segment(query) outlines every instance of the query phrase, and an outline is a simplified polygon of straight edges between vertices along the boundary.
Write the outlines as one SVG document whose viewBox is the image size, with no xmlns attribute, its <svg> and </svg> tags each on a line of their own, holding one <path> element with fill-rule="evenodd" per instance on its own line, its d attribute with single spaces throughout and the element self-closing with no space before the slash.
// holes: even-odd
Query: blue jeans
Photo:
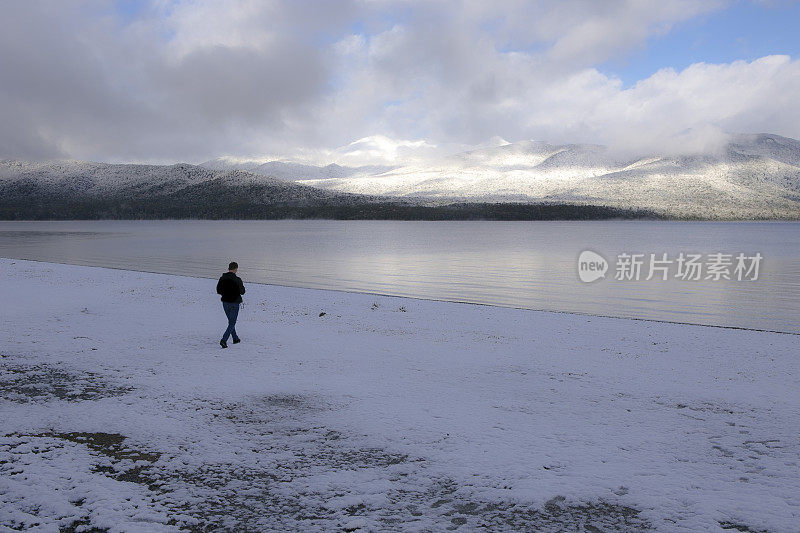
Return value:
<svg viewBox="0 0 800 533">
<path fill-rule="evenodd" d="M 239 309 L 239 303 L 222 302 L 225 313 L 228 319 L 228 326 L 222 338 L 222 342 L 227 342 L 228 338 L 232 335 L 234 341 L 238 340 L 239 338 L 235 330 L 235 325 L 237 320 Z"/>
</svg>

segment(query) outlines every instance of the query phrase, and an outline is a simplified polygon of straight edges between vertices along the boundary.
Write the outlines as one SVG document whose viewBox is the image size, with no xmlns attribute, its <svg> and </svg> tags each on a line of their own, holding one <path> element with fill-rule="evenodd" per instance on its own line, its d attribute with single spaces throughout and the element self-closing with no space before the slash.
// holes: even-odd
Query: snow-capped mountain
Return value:
<svg viewBox="0 0 800 533">
<path fill-rule="evenodd" d="M 649 209 L 671 216 L 713 218 L 800 218 L 800 142 L 776 135 L 732 135 L 728 143 L 714 154 L 650 155 L 631 158 L 619 157 L 603 146 L 574 144 L 556 145 L 533 141 L 523 142 L 458 154 L 437 164 L 400 167 L 376 174 L 304 181 L 308 185 L 343 192 L 401 197 L 460 198 L 469 201 L 563 202 Z"/>
<path fill-rule="evenodd" d="M 211 218 L 310 216 L 319 208 L 324 215 L 325 209 L 351 205 L 365 201 L 363 197 L 319 189 L 239 170 L 216 171 L 189 164 L 161 165 L 137 165 L 66 161 L 39 163 L 5 160 L 0 162 L 0 218 L 184 218 L 188 217 Z"/>
<path fill-rule="evenodd" d="M 7 189 L 11 184 L 18 188 L 33 188 L 66 196 L 102 196 L 110 194 L 126 194 L 132 197 L 146 196 L 154 194 L 165 194 L 184 190 L 188 188 L 215 183 L 233 186 L 247 186 L 256 185 L 290 197 L 307 195 L 317 197 L 335 197 L 339 194 L 241 170 L 210 170 L 199 166 L 187 164 L 160 165 L 115 164 L 75 161 L 59 161 L 42 163 L 10 160 L 2 160 L 0 164 L 0 183 Z"/>
<path fill-rule="evenodd" d="M 734 135 L 714 153 L 624 157 L 600 145 L 571 144 L 559 145 L 530 141 L 456 154 L 434 164 L 387 167 L 343 167 L 335 165 L 320 167 L 282 161 L 246 163 L 220 159 L 197 165 L 130 165 L 67 161 L 36 163 L 10 160 L 0 161 L 0 218 L 163 217 L 227 217 L 270 218 L 287 216 L 341 218 L 464 218 L 521 219 L 544 218 L 604 218 L 610 216 L 650 216 L 683 218 L 800 219 L 800 142 L 775 135 Z"/>
<path fill-rule="evenodd" d="M 256 219 L 289 218 L 440 220 L 461 219 L 498 219 L 502 220 L 631 218 L 654 217 L 652 212 L 597 206 L 582 206 L 553 204 L 504 204 L 439 202 L 429 205 L 418 199 L 360 195 L 322 189 L 241 170 L 213 170 L 189 164 L 163 165 L 124 165 L 69 161 L 38 163 L 6 160 L 0 162 L 0 219 L 195 218 L 239 218 Z"/>
</svg>

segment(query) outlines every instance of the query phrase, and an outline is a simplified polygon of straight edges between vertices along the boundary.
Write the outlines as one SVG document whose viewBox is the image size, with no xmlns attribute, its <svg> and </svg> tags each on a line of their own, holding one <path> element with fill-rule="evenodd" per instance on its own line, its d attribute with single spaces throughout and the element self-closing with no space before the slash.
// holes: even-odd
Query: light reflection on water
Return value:
<svg viewBox="0 0 800 533">
<path fill-rule="evenodd" d="M 72 221 L 68 222 L 0 222 L 0 256 L 217 278 L 230 259 L 238 260 L 245 281 L 470 302 L 506 306 L 774 330 L 800 333 L 800 224 L 791 222 L 671 222 L 632 221 L 474 222 L 310 221 Z M 618 281 L 612 278 L 615 256 L 623 252 L 677 256 L 678 252 L 763 254 L 764 258 L 758 281 Z M 605 279 L 587 285 L 579 281 L 576 268 L 578 254 L 587 249 L 601 253 L 612 265 Z"/>
</svg>

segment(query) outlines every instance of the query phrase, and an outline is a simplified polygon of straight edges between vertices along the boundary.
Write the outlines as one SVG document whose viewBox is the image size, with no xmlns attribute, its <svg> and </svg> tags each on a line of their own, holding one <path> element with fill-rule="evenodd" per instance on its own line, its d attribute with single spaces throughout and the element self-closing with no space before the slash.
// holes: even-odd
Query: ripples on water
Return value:
<svg viewBox="0 0 800 533">
<path fill-rule="evenodd" d="M 800 222 L 547 221 L 543 222 L 403 222 L 381 221 L 73 221 L 69 222 L 0 222 L 0 256 L 217 278 L 230 260 L 238 260 L 245 281 L 480 303 L 505 306 L 764 329 L 800 333 Z M 613 267 L 617 254 L 624 253 L 666 254 L 673 260 L 679 252 L 760 254 L 764 257 L 758 281 L 614 280 Z M 584 284 L 577 277 L 577 256 L 586 248 L 598 252 L 612 264 L 605 280 Z"/>
</svg>

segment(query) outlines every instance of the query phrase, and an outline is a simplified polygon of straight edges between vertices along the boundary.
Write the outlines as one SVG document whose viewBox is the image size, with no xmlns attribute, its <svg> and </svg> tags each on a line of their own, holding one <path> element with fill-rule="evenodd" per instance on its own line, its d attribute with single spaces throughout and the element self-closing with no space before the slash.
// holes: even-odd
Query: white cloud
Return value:
<svg viewBox="0 0 800 533">
<path fill-rule="evenodd" d="M 374 164 L 403 162 L 417 157 L 421 154 L 431 153 L 437 148 L 423 140 L 412 141 L 391 139 L 381 135 L 376 135 L 357 140 L 336 151 L 338 161 L 344 164 Z"/>
<path fill-rule="evenodd" d="M 617 91 L 607 105 L 595 107 L 589 118 L 595 129 L 602 132 L 606 142 L 617 145 L 658 147 L 660 141 L 672 138 L 682 138 L 692 142 L 692 135 L 686 136 L 684 131 L 768 132 L 797 137 L 800 112 L 792 103 L 794 88 L 800 86 L 800 62 L 787 56 L 769 56 L 749 62 L 741 61 L 723 65 L 695 64 L 680 72 L 669 69 L 662 70 L 627 90 Z M 691 146 L 701 144 L 697 142 L 685 143 Z M 719 137 L 710 134 L 703 137 Z"/>
<path fill-rule="evenodd" d="M 260 50 L 266 49 L 280 40 L 279 33 L 275 27 L 274 12 L 280 10 L 275 0 L 241 0 L 234 2 L 219 0 L 208 0 L 190 1 L 183 0 L 176 2 L 162 2 L 163 24 L 170 36 L 166 49 L 177 60 L 198 49 L 220 47 L 249 48 Z"/>
<path fill-rule="evenodd" d="M 534 138 L 556 142 L 596 142 L 636 149 L 715 145 L 724 131 L 766 131 L 800 138 L 800 113 L 792 100 L 800 81 L 800 63 L 784 55 L 718 65 L 697 63 L 681 71 L 663 69 L 629 88 L 594 68 L 599 62 L 628 55 L 683 21 L 724 8 L 729 0 L 546 0 L 538 3 L 519 0 L 309 0 L 301 2 L 241 0 L 160 0 L 130 25 L 113 18 L 111 1 L 89 0 L 72 4 L 29 2 L 8 6 L 0 23 L 0 118 L 0 157 L 46 157 L 57 155 L 88 159 L 123 160 L 199 161 L 222 155 L 245 157 L 281 154 L 322 162 L 387 163 L 433 157 L 499 138 L 511 141 Z"/>
</svg>

